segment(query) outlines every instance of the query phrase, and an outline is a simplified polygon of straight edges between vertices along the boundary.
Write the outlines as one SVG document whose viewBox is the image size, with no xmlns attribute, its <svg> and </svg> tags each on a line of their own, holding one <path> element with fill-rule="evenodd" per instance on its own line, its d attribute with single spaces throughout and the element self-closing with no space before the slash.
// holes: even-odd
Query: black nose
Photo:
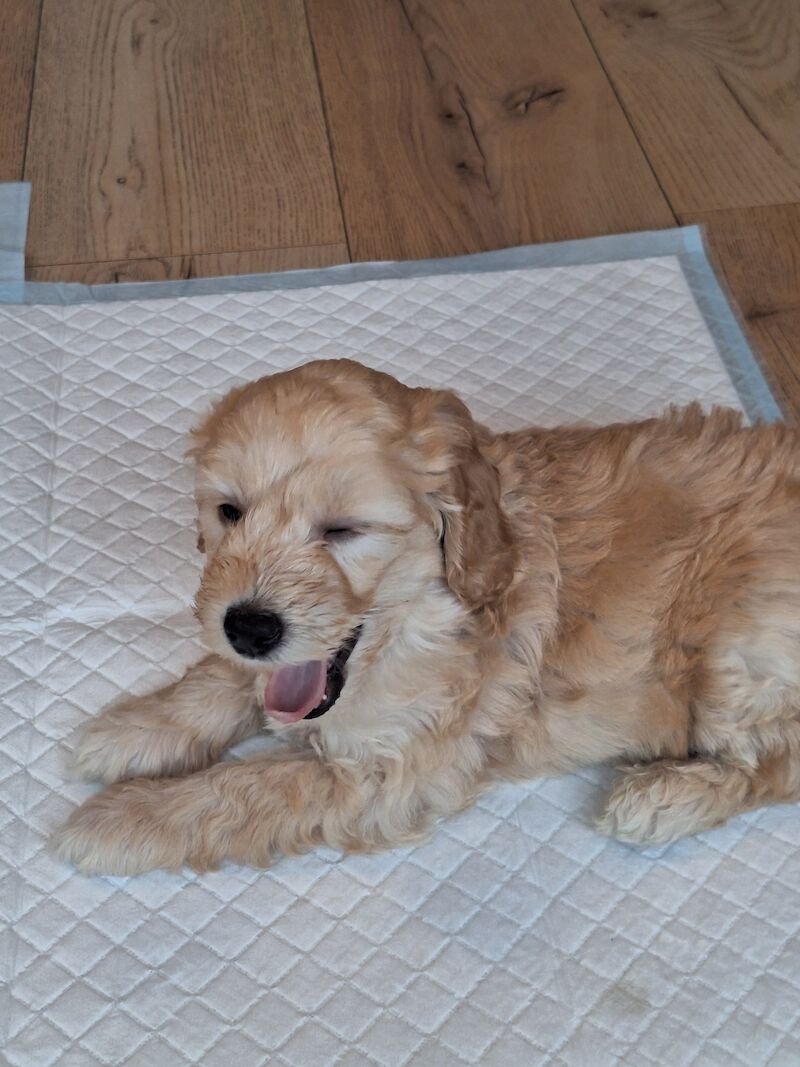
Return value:
<svg viewBox="0 0 800 1067">
<path fill-rule="evenodd" d="M 264 657 L 278 645 L 283 635 L 284 626 L 281 619 L 277 614 L 267 611 L 263 611 L 248 605 L 237 605 L 228 609 L 224 618 L 223 627 L 228 640 L 236 652 L 245 657 L 258 659 Z"/>
</svg>

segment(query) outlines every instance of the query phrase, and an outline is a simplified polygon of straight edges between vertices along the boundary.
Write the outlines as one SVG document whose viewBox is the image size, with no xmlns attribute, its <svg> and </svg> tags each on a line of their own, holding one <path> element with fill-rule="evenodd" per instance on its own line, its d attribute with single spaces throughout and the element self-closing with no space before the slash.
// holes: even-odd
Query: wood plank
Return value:
<svg viewBox="0 0 800 1067">
<path fill-rule="evenodd" d="M 675 221 L 568 0 L 413 0 L 308 0 L 307 7 L 353 259 L 408 258 L 471 252 L 502 246 L 672 225 Z"/>
<path fill-rule="evenodd" d="M 239 253 L 226 253 L 154 259 L 122 260 L 97 263 L 79 263 L 29 267 L 26 272 L 27 279 L 34 281 L 63 282 L 78 282 L 89 285 L 123 282 L 182 280 L 194 277 L 210 277 L 324 267 L 348 262 L 347 246 L 341 243 L 329 245 L 257 250 Z"/>
<path fill-rule="evenodd" d="M 712 256 L 739 308 L 748 334 L 787 417 L 800 423 L 800 204 L 783 205 L 700 213 L 686 213 L 682 222 L 704 224 Z"/>
<path fill-rule="evenodd" d="M 124 282 L 141 282 L 182 280 L 191 276 L 192 256 L 109 261 L 95 263 L 77 263 L 40 266 L 26 266 L 26 279 L 30 281 L 80 283 L 90 285 Z"/>
<path fill-rule="evenodd" d="M 45 0 L 25 176 L 33 183 L 28 249 L 31 264 L 43 264 L 172 257 L 225 249 L 240 250 L 343 242 L 344 235 L 302 0 Z"/>
<path fill-rule="evenodd" d="M 573 0 L 674 209 L 677 213 L 776 204 L 800 199 L 800 4 L 795 0 Z"/>
<path fill-rule="evenodd" d="M 348 262 L 349 258 L 347 245 L 343 243 L 325 245 L 263 250 L 252 252 L 201 255 L 193 257 L 193 275 L 197 277 L 211 277 L 238 274 L 261 273 L 330 266 Z"/>
<path fill-rule="evenodd" d="M 749 321 L 748 328 L 752 343 L 761 358 L 767 376 L 786 419 L 795 424 L 800 424 L 800 339 L 800 308 L 780 310 L 765 320 Z"/>
<path fill-rule="evenodd" d="M 33 85 L 41 0 L 0 0 L 0 106 L 0 181 L 18 181 L 22 179 L 28 119 Z"/>
</svg>

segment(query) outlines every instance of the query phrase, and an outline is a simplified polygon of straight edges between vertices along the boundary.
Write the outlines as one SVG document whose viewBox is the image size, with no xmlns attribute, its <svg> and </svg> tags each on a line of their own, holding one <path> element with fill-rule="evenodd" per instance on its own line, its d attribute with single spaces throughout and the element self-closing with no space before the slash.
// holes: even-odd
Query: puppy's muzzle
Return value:
<svg viewBox="0 0 800 1067">
<path fill-rule="evenodd" d="M 245 658 L 260 659 L 264 658 L 279 645 L 283 637 L 284 627 L 282 619 L 276 613 L 261 610 L 251 605 L 241 604 L 230 607 L 227 611 L 223 623 L 223 629 L 230 644 L 237 653 Z"/>
</svg>

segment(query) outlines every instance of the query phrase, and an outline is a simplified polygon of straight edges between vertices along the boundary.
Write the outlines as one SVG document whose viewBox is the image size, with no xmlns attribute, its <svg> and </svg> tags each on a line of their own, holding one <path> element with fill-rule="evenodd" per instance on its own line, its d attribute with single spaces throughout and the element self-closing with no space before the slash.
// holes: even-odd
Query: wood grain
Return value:
<svg viewBox="0 0 800 1067">
<path fill-rule="evenodd" d="M 44 2 L 25 176 L 33 182 L 29 246 L 30 263 L 43 264 L 170 257 L 230 249 L 241 251 L 271 247 L 341 243 L 344 237 L 302 0 L 48 0 Z"/>
<path fill-rule="evenodd" d="M 26 266 L 26 280 L 41 282 L 65 282 L 92 285 L 122 282 L 140 282 L 182 280 L 192 276 L 192 256 L 186 256 L 100 262 Z"/>
<path fill-rule="evenodd" d="M 262 250 L 253 252 L 197 255 L 193 259 L 193 274 L 198 277 L 210 277 L 237 274 L 260 273 L 330 266 L 348 262 L 349 258 L 347 244 L 341 243 L 329 245 Z"/>
<path fill-rule="evenodd" d="M 27 280 L 55 282 L 77 282 L 90 285 L 123 282 L 182 280 L 194 277 L 217 277 L 229 275 L 270 272 L 330 266 L 348 261 L 347 245 L 341 244 L 258 250 L 239 253 L 203 254 L 192 256 L 110 261 L 97 263 L 79 263 L 29 267 L 26 272 Z"/>
<path fill-rule="evenodd" d="M 681 218 L 684 223 L 698 223 L 705 227 L 712 258 L 739 307 L 745 327 L 787 417 L 800 422 L 800 203 L 776 206 L 687 214 Z"/>
<path fill-rule="evenodd" d="M 0 0 L 0 181 L 18 181 L 22 179 L 29 111 L 33 87 L 37 38 L 39 27 L 41 0 Z"/>
<path fill-rule="evenodd" d="M 761 321 L 749 321 L 748 328 L 754 349 L 758 352 L 773 390 L 787 420 L 800 425 L 800 362 L 797 357 L 800 352 L 800 308 L 782 310 Z"/>
<path fill-rule="evenodd" d="M 426 257 L 471 252 L 502 246 L 672 225 L 674 220 L 568 0 L 408 0 L 308 0 L 307 6 L 353 259 Z"/>
<path fill-rule="evenodd" d="M 800 5 L 797 0 L 573 0 L 675 211 L 684 212 L 776 204 L 800 199 Z"/>
</svg>

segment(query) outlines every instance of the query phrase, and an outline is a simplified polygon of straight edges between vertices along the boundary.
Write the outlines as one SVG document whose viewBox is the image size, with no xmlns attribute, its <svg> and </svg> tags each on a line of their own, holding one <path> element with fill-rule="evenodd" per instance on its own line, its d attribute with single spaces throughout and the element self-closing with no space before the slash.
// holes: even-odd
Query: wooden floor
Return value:
<svg viewBox="0 0 800 1067">
<path fill-rule="evenodd" d="M 0 180 L 30 180 L 33 188 L 28 247 L 29 278 L 92 281 L 177 278 L 322 265 L 351 260 L 441 256 L 520 244 L 694 223 L 707 225 L 711 246 L 788 416 L 800 417 L 800 3 L 796 0 L 279 0 L 0 0 Z"/>
</svg>

